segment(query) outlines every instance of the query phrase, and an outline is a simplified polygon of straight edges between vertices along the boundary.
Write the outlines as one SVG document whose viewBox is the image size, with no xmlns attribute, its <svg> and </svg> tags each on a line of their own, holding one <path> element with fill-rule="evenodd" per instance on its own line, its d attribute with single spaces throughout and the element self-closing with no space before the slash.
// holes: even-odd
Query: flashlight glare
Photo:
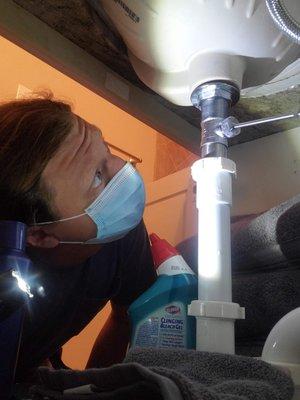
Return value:
<svg viewBox="0 0 300 400">
<path fill-rule="evenodd" d="M 28 284 L 20 275 L 17 271 L 13 270 L 12 273 L 12 275 L 17 281 L 19 288 L 29 296 L 30 299 L 31 297 L 32 299 L 33 295 L 30 290 L 30 286 Z"/>
</svg>

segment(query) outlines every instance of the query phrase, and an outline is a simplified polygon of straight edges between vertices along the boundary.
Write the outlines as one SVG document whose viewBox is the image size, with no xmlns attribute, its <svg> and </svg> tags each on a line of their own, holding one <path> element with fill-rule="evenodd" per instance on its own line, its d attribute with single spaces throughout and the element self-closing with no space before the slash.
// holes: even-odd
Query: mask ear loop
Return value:
<svg viewBox="0 0 300 400">
<path fill-rule="evenodd" d="M 65 218 L 52 221 L 48 221 L 44 222 L 34 223 L 33 227 L 34 226 L 38 226 L 52 224 L 54 223 L 67 221 L 75 219 L 85 215 L 87 215 L 86 212 L 75 216 Z"/>
<path fill-rule="evenodd" d="M 90 246 L 102 244 L 103 243 L 89 243 L 89 241 L 82 242 L 78 241 L 59 241 L 59 244 L 67 244 L 84 245 L 92 245 Z M 92 240 L 94 239 L 89 239 Z"/>
<path fill-rule="evenodd" d="M 49 221 L 37 223 L 35 221 L 35 214 L 34 217 L 34 225 L 30 225 L 33 226 L 41 226 L 51 224 L 58 222 L 62 222 L 75 219 L 88 214 L 85 213 L 80 214 L 75 216 L 69 217 L 66 218 L 53 221 Z M 86 242 L 78 241 L 59 241 L 60 244 L 77 244 L 84 245 L 85 243 Z"/>
<path fill-rule="evenodd" d="M 90 244 L 86 242 L 74 241 L 59 241 L 59 244 L 76 244 L 83 245 Z"/>
</svg>

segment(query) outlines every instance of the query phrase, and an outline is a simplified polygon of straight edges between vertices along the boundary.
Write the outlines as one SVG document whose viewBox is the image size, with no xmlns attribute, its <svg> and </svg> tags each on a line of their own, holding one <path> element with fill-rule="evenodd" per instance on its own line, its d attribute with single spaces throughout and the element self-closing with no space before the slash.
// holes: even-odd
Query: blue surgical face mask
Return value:
<svg viewBox="0 0 300 400">
<path fill-rule="evenodd" d="M 84 242 L 74 241 L 62 241 L 59 243 L 82 244 L 95 244 L 112 242 L 125 236 L 130 231 L 138 225 L 142 218 L 145 206 L 145 190 L 143 181 L 140 175 L 137 171 L 130 163 L 126 163 L 124 167 L 113 177 L 104 189 L 89 207 L 86 208 L 84 213 L 71 217 L 49 222 L 38 223 L 35 225 L 45 225 L 51 223 L 61 222 L 81 217 L 87 215 L 93 220 L 97 227 L 97 237 Z"/>
</svg>

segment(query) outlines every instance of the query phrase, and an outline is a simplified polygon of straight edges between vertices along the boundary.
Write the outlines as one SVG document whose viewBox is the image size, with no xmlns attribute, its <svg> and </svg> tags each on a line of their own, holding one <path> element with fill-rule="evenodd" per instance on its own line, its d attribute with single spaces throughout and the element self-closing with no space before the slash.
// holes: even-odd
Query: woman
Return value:
<svg viewBox="0 0 300 400">
<path fill-rule="evenodd" d="M 79 333 L 106 303 L 111 299 L 112 311 L 94 345 L 87 367 L 107 366 L 121 361 L 125 354 L 129 337 L 129 325 L 126 311 L 129 305 L 155 281 L 155 274 L 147 234 L 142 219 L 144 204 L 144 187 L 141 177 L 135 169 L 118 157 L 111 154 L 98 128 L 88 123 L 72 112 L 69 105 L 46 97 L 13 101 L 0 105 L 0 218 L 22 221 L 28 225 L 27 238 L 28 252 L 34 263 L 34 268 L 31 272 L 45 289 L 46 297 L 34 298 L 26 315 L 18 365 L 18 374 L 19 379 L 57 352 L 68 339 Z"/>
</svg>

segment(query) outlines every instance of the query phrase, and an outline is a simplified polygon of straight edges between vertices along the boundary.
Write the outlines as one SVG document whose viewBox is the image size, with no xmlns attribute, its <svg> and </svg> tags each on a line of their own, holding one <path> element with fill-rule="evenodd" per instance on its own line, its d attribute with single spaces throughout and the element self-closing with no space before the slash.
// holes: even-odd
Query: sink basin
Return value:
<svg viewBox="0 0 300 400">
<path fill-rule="evenodd" d="M 264 0 L 188 0 L 144 0 L 99 0 L 98 4 L 102 6 L 123 38 L 127 46 L 130 60 L 139 78 L 149 87 L 173 103 L 186 106 L 191 105 L 190 95 L 199 84 L 214 80 L 223 80 L 232 82 L 241 89 L 261 85 L 273 79 L 287 66 L 300 57 L 300 46 L 291 42 L 277 27 L 269 14 Z M 285 4 L 295 19 L 300 20 L 300 0 L 285 0 Z"/>
</svg>

